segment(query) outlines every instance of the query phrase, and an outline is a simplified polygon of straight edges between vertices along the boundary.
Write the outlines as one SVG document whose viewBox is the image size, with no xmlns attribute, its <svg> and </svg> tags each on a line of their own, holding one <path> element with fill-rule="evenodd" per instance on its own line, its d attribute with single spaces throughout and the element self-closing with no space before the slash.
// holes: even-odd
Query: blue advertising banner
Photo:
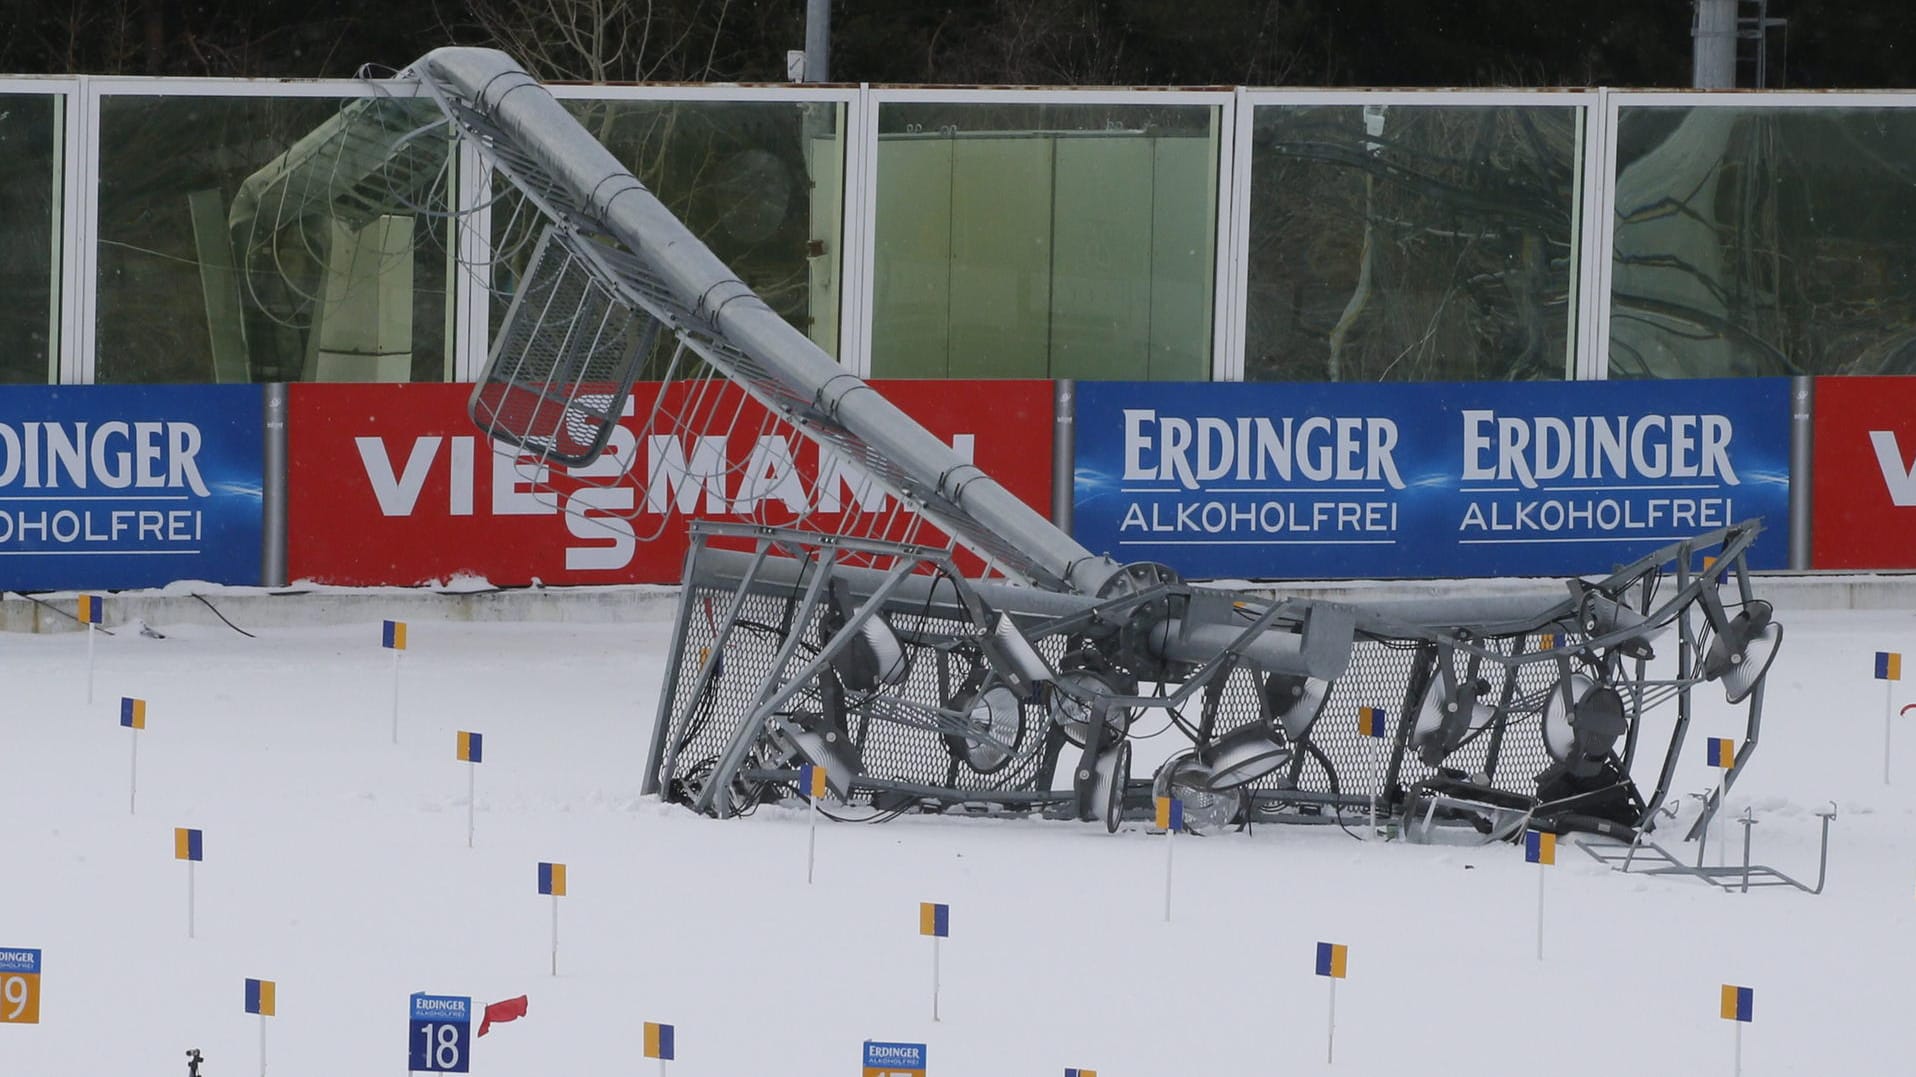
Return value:
<svg viewBox="0 0 1916 1077">
<path fill-rule="evenodd" d="M 160 385 L 152 386 L 0 386 L 0 580 L 9 590 L 108 589 L 160 586 L 180 579 L 255 585 L 260 582 L 263 505 L 263 398 L 257 385 Z"/>
<path fill-rule="evenodd" d="M 1583 574 L 1630 562 L 1661 545 L 1751 517 L 1765 517 L 1766 533 L 1753 550 L 1753 568 L 1788 566 L 1789 381 L 1781 378 L 1641 382 L 1360 384 L 1080 382 L 1077 392 L 1074 533 L 1084 546 L 1122 562 L 1159 560 L 1191 578 L 1462 577 Z"/>
</svg>

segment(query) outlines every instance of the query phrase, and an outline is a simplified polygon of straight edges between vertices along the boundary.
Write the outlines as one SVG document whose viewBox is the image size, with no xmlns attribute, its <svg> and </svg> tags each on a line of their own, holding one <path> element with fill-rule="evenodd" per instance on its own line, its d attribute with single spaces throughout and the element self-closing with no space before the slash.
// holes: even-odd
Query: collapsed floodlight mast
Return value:
<svg viewBox="0 0 1916 1077">
<path fill-rule="evenodd" d="M 762 301 L 511 58 L 490 49 L 438 49 L 402 73 L 442 108 L 452 127 L 547 220 L 470 406 L 479 428 L 561 475 L 593 468 L 607 451 L 646 353 L 660 337 L 676 349 L 666 377 L 690 380 L 688 350 L 829 456 L 844 458 L 952 541 L 919 543 L 886 533 L 827 530 L 808 517 L 791 526 L 695 524 L 643 790 L 722 816 L 795 791 L 800 766 L 822 767 L 837 801 L 882 816 L 916 808 L 1046 812 L 1116 825 L 1159 792 L 1194 806 L 1187 827 L 1361 810 L 1371 803 L 1421 820 L 1420 835 L 1445 822 L 1496 837 L 1533 825 L 1646 828 L 1667 795 L 1697 686 L 1716 680 L 1747 710 L 1746 745 L 1755 743 L 1764 676 L 1782 638 L 1766 604 L 1752 596 L 1746 554 L 1760 528 L 1753 520 L 1669 546 L 1603 578 L 1527 595 L 1353 605 L 1298 599 L 1277 601 L 1191 586 L 1162 564 L 1119 565 L 1089 552 L 842 367 Z M 1131 779 L 1131 723 L 1153 711 L 1191 742 L 1149 781 Z M 1674 734 L 1647 798 L 1631 777 L 1645 714 L 1675 704 Z M 1385 768 L 1373 777 L 1376 739 L 1357 733 L 1359 709 L 1392 713 Z M 698 427 L 680 412 L 668 384 L 643 425 L 670 435 Z M 952 544 L 978 553 L 1006 579 L 963 575 Z M 310 154 L 356 122 L 345 113 L 294 150 Z M 1676 653 L 1658 655 L 1658 637 L 1674 628 Z M 300 160 L 271 166 L 297 175 Z"/>
</svg>

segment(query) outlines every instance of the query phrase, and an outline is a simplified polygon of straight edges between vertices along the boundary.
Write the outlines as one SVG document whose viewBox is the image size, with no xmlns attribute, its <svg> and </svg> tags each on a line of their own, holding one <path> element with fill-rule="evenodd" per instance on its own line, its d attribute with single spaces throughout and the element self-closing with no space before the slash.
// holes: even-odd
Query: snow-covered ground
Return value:
<svg viewBox="0 0 1916 1077">
<path fill-rule="evenodd" d="M 1547 881 L 1547 959 L 1534 959 L 1537 874 L 1516 849 L 1360 844 L 1333 828 L 1259 828 L 1253 836 L 1178 839 L 1174 923 L 1163 923 L 1163 837 L 1059 822 L 910 818 L 880 826 L 821 826 L 816 886 L 804 886 L 805 816 L 767 807 L 748 820 L 714 822 L 636 795 L 670 628 L 664 620 L 626 625 L 413 624 L 403 670 L 401 745 L 389 743 L 391 664 L 376 625 L 258 630 L 160 625 L 164 640 L 126 631 L 98 642 L 96 702 L 86 705 L 83 637 L 6 635 L 0 652 L 0 944 L 45 950 L 40 1025 L 0 1025 L 0 1076 L 180 1074 L 189 1046 L 206 1052 L 205 1077 L 256 1072 L 260 1029 L 241 1005 L 245 977 L 278 982 L 267 1047 L 274 1076 L 399 1073 L 410 992 L 530 998 L 530 1014 L 477 1042 L 472 1072 L 496 1075 L 653 1073 L 640 1054 L 641 1021 L 677 1025 L 676 1076 L 856 1075 L 864 1038 L 928 1042 L 931 1074 L 989 1077 L 1094 1069 L 1103 1077 L 1221 1074 L 1730 1074 L 1733 1026 L 1717 1017 L 1719 984 L 1753 986 L 1756 1018 L 1742 1037 L 1745 1074 L 1908 1074 L 1907 981 L 1916 961 L 1916 711 L 1899 730 L 1897 784 L 1883 784 L 1883 685 L 1870 677 L 1874 650 L 1916 650 L 1916 614 L 1780 612 L 1788 637 L 1772 675 L 1762 742 L 1729 808 L 1755 807 L 1757 861 L 1814 879 L 1819 805 L 1837 801 L 1828 892 L 1725 895 L 1698 881 L 1617 875 L 1565 843 Z M 922 900 L 950 903 L 940 1023 L 930 1021 L 930 948 L 916 926 Z M 1338 985 L 1336 1062 L 1325 1067 L 1327 981 L 1311 974 L 1319 940 L 1349 945 L 1349 978 Z M 1711 690 L 1676 788 L 1706 788 L 1701 738 L 1742 732 Z M 148 699 L 137 814 L 128 813 L 129 736 L 117 723 L 120 695 Z M 466 848 L 466 767 L 453 758 L 458 729 L 483 732 L 475 848 Z M 536 894 L 536 863 L 567 863 L 570 894 L 560 900 L 559 976 L 549 975 L 551 901 Z M 197 939 L 187 939 L 187 866 L 173 859 L 173 827 L 203 828 L 206 857 L 196 873 Z"/>
</svg>

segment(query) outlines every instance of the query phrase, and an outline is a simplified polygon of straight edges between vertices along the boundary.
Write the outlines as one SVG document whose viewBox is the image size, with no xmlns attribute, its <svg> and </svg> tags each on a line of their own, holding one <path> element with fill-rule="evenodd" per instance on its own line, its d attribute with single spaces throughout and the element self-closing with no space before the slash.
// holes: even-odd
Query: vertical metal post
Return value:
<svg viewBox="0 0 1916 1077">
<path fill-rule="evenodd" d="M 1694 15 L 1692 28 L 1693 46 L 1693 87 L 1700 89 L 1728 89 L 1736 86 L 1737 0 L 1694 0 Z"/>
<path fill-rule="evenodd" d="M 1075 420 L 1076 402 L 1075 379 L 1057 379 L 1054 383 L 1054 431 L 1051 520 L 1061 530 L 1069 534 L 1073 529 L 1075 501 Z"/>
<path fill-rule="evenodd" d="M 94 674 L 96 626 L 90 621 L 87 625 L 87 664 L 86 687 L 86 703 L 92 704 L 94 696 Z"/>
<path fill-rule="evenodd" d="M 263 443 L 262 536 L 260 585 L 270 587 L 284 586 L 288 579 L 287 553 L 288 447 L 288 385 L 276 382 L 263 385 Z"/>
<path fill-rule="evenodd" d="M 552 896 L 551 967 L 551 974 L 556 977 L 557 973 L 558 938 L 559 906 L 559 898 L 556 893 Z"/>
<path fill-rule="evenodd" d="M 1327 1053 L 1326 1060 L 1328 1065 L 1334 1062 L 1335 1003 L 1336 977 L 1329 977 L 1329 997 L 1327 1041 Z"/>
<path fill-rule="evenodd" d="M 1165 884 L 1164 919 L 1167 924 L 1171 921 L 1172 903 L 1174 840 L 1176 827 L 1167 827 L 1166 832 L 1166 861 Z"/>
<path fill-rule="evenodd" d="M 1543 960 L 1544 952 L 1544 919 L 1545 897 L 1545 882 L 1548 871 L 1545 864 L 1539 862 L 1538 866 L 1537 934 L 1536 957 L 1538 961 Z"/>
<path fill-rule="evenodd" d="M 1751 814 L 1751 809 L 1747 808 L 1742 817 L 1738 821 L 1744 828 L 1741 892 L 1747 893 L 1749 888 L 1752 828 L 1756 824 Z"/>
<path fill-rule="evenodd" d="M 400 661 L 401 651 L 396 646 L 392 651 L 391 731 L 391 741 L 396 746 L 399 742 L 399 701 L 400 679 Z"/>
<path fill-rule="evenodd" d="M 932 977 L 932 1021 L 939 1022 L 940 956 L 940 937 L 933 934 Z"/>
<path fill-rule="evenodd" d="M 1814 381 L 1809 377 L 1793 377 L 1791 381 L 1791 420 L 1789 464 L 1788 511 L 1788 564 L 1793 571 L 1811 568 L 1812 556 Z"/>
<path fill-rule="evenodd" d="M 189 859 L 187 862 L 188 866 L 188 933 L 189 939 L 195 938 L 195 862 Z"/>
<path fill-rule="evenodd" d="M 804 82 L 829 82 L 830 10 L 830 0 L 807 0 L 805 36 L 805 63 Z"/>
<path fill-rule="evenodd" d="M 1893 690 L 1895 681 L 1885 679 L 1885 704 L 1884 709 L 1885 727 L 1884 782 L 1885 786 L 1891 785 L 1891 752 L 1894 708 L 1893 703 Z"/>
</svg>

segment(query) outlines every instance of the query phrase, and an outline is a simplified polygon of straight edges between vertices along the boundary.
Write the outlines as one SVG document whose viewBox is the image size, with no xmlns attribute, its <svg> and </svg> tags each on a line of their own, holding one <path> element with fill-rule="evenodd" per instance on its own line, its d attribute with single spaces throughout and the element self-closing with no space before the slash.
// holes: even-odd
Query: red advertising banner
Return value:
<svg viewBox="0 0 1916 1077">
<path fill-rule="evenodd" d="M 783 523 L 812 512 L 810 527 L 864 526 L 890 515 L 894 534 L 905 524 L 892 500 L 859 483 L 857 473 L 827 472 L 830 481 L 818 483 L 819 450 L 789 428 L 763 432 L 764 410 L 728 384 L 695 410 L 708 418 L 703 429 L 641 429 L 660 390 L 647 382 L 634 389 L 634 407 L 603 458 L 585 469 L 540 472 L 531 461 L 480 437 L 466 414 L 470 384 L 300 384 L 289 387 L 288 578 L 340 585 L 419 585 L 478 577 L 497 585 L 676 583 L 682 570 L 688 518 Z M 1052 490 L 1052 387 L 1049 381 L 900 381 L 875 383 L 886 397 L 1037 510 L 1048 516 Z M 917 541 L 944 541 L 926 529 Z"/>
<path fill-rule="evenodd" d="M 1823 377 L 1814 381 L 1813 485 L 1812 490 L 1812 567 L 1820 569 L 1916 568 L 1916 459 L 1916 377 Z"/>
</svg>

